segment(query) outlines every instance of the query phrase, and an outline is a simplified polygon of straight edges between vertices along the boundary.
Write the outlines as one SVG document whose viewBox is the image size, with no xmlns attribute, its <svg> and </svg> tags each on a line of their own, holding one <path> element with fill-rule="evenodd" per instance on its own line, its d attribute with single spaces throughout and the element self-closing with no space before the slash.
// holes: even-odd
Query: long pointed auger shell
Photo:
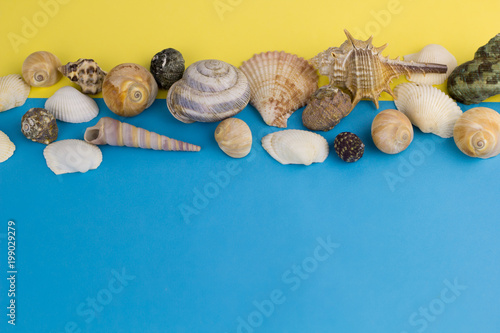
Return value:
<svg viewBox="0 0 500 333">
<path fill-rule="evenodd" d="M 121 122 L 115 119 L 107 117 L 102 117 L 96 125 L 86 129 L 84 136 L 85 141 L 93 144 L 100 145 L 124 146 L 167 151 L 200 151 L 200 147 L 195 145 L 169 138 L 126 123 Z"/>
<path fill-rule="evenodd" d="M 383 91 L 388 92 L 393 98 L 395 96 L 390 86 L 390 82 L 395 78 L 403 74 L 410 76 L 414 73 L 446 73 L 447 69 L 447 65 L 428 63 L 407 62 L 399 60 L 399 57 L 394 59 L 390 59 L 381 55 L 387 44 L 380 47 L 374 47 L 372 44 L 372 37 L 365 41 L 357 40 L 346 29 L 344 31 L 348 39 L 339 47 L 330 48 L 314 57 L 310 61 L 320 74 L 329 76 L 331 86 L 337 87 L 349 92 L 352 96 L 352 108 L 363 98 L 371 99 L 378 109 L 378 98 Z"/>
</svg>

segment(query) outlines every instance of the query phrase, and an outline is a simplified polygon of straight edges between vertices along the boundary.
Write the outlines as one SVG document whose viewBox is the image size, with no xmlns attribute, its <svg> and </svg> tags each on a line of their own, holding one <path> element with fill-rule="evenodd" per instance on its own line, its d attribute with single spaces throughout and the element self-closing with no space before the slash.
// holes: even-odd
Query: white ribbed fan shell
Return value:
<svg viewBox="0 0 500 333">
<path fill-rule="evenodd" d="M 30 92 L 30 86 L 22 79 L 21 75 L 17 74 L 11 74 L 6 76 L 0 77 L 0 112 L 5 111 L 11 109 L 15 107 L 22 106 L 25 102 Z"/>
<path fill-rule="evenodd" d="M 54 115 L 56 119 L 71 123 L 81 123 L 90 121 L 98 115 L 99 111 L 97 103 L 90 97 L 82 93 L 76 89 L 70 86 L 65 86 L 56 91 L 53 96 L 48 99 L 45 104 L 45 108 Z"/>
<path fill-rule="evenodd" d="M 417 53 L 411 54 L 404 56 L 404 61 L 410 61 L 426 63 L 435 63 L 448 65 L 447 73 L 443 74 L 412 74 L 411 78 L 407 76 L 407 80 L 417 83 L 433 85 L 444 83 L 453 70 L 457 67 L 457 60 L 447 49 L 440 45 L 436 44 L 429 44 Z"/>
<path fill-rule="evenodd" d="M 84 173 L 91 169 L 95 169 L 102 163 L 102 154 L 100 149 L 94 145 L 81 140 L 70 139 L 53 142 L 46 147 L 43 152 L 45 158 L 48 166 L 56 175 L 78 172 Z"/>
<path fill-rule="evenodd" d="M 4 132 L 0 131 L 0 163 L 5 161 L 10 158 L 13 154 L 16 148 L 12 141 L 9 138 Z"/>
</svg>

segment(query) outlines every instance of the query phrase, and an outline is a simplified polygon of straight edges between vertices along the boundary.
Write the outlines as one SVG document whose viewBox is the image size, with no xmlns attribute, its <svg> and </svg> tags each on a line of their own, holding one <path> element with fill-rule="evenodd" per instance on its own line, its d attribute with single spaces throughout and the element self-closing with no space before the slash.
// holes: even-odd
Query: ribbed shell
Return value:
<svg viewBox="0 0 500 333">
<path fill-rule="evenodd" d="M 168 91 L 167 100 L 167 106 L 172 115 L 180 121 L 185 123 L 202 122 L 216 122 L 233 116 L 243 110 L 248 103 L 250 98 L 250 90 L 246 76 L 238 68 L 223 61 L 210 59 L 199 61 L 189 66 L 184 73 L 182 79 L 174 83 Z"/>
<path fill-rule="evenodd" d="M 300 130 L 283 130 L 278 132 L 270 133 L 262 138 L 262 146 L 272 157 L 282 164 L 300 164 L 309 165 L 313 163 L 321 163 L 327 158 L 329 151 L 329 147 L 327 141 L 322 136 L 312 132 Z"/>
<path fill-rule="evenodd" d="M 349 95 L 343 92 L 338 88 L 327 85 L 320 88 L 312 95 L 307 105 L 302 114 L 302 120 L 305 127 L 311 130 L 318 131 L 328 131 L 335 127 L 339 122 L 351 112 L 352 108 L 351 99 Z"/>
<path fill-rule="evenodd" d="M 14 144 L 4 132 L 0 131 L 0 163 L 5 161 L 10 158 L 13 154 L 16 148 Z"/>
<path fill-rule="evenodd" d="M 488 158 L 496 156 L 500 153 L 500 114 L 494 110 L 484 107 L 476 107 L 464 112 L 457 121 L 454 128 L 454 139 L 457 146 L 463 153 L 471 157 Z"/>
<path fill-rule="evenodd" d="M 107 74 L 107 72 L 103 71 L 93 59 L 85 59 L 81 58 L 74 62 L 70 62 L 65 65 L 58 68 L 61 73 L 72 81 L 79 85 L 82 89 L 82 93 L 87 94 L 95 94 L 99 93 L 102 89 L 102 85 L 104 78 Z"/>
<path fill-rule="evenodd" d="M 38 143 L 48 144 L 56 140 L 58 135 L 58 129 L 56 120 L 53 114 L 42 108 L 32 108 L 25 113 L 22 118 L 21 123 L 21 131 L 26 138 Z"/>
<path fill-rule="evenodd" d="M 453 136 L 453 127 L 458 118 L 462 115 L 462 111 L 455 101 L 440 90 L 434 87 L 427 85 L 418 85 L 414 83 L 405 83 L 398 85 L 395 89 L 396 98 L 395 102 L 397 109 L 403 113 L 409 118 L 413 125 L 417 126 L 423 133 L 432 133 L 444 138 L 449 138 Z"/>
<path fill-rule="evenodd" d="M 61 62 L 58 57 L 51 53 L 46 51 L 39 51 L 31 54 L 24 60 L 22 67 L 22 74 L 23 78 L 30 86 L 39 87 L 46 87 L 51 86 L 58 82 L 62 78 L 62 74 L 57 69 L 61 66 Z"/>
<path fill-rule="evenodd" d="M 79 172 L 84 173 L 91 169 L 95 169 L 102 163 L 102 154 L 100 149 L 96 146 L 81 140 L 70 139 L 53 142 L 46 147 L 43 152 L 47 165 L 56 175 Z"/>
<path fill-rule="evenodd" d="M 221 150 L 231 157 L 236 158 L 241 158 L 246 156 L 250 152 L 252 145 L 252 134 L 250 128 L 243 120 L 236 118 L 229 118 L 222 121 L 217 127 L 214 134 L 216 140 Z"/>
<path fill-rule="evenodd" d="M 0 77 L 0 112 L 5 111 L 19 106 L 23 106 L 30 92 L 30 86 L 22 79 L 21 75 L 17 74 L 11 74 L 6 76 Z"/>
<path fill-rule="evenodd" d="M 48 99 L 45 104 L 45 108 L 55 116 L 59 120 L 71 123 L 81 123 L 90 121 L 98 115 L 99 111 L 98 105 L 93 99 L 70 86 L 65 86 L 56 91 L 53 96 Z"/>
<path fill-rule="evenodd" d="M 251 97 L 250 102 L 259 112 L 267 125 L 283 128 L 287 128 L 287 120 L 293 112 L 302 107 L 306 104 L 310 96 L 317 90 L 318 76 L 314 68 L 305 60 L 295 55 L 283 52 L 276 51 L 257 54 L 243 63 L 240 67 L 247 77 L 250 83 Z"/>
<path fill-rule="evenodd" d="M 408 80 L 417 83 L 433 85 L 437 84 L 441 84 L 446 81 L 446 80 L 451 73 L 457 66 L 457 60 L 447 49 L 440 45 L 436 44 L 429 44 L 417 53 L 406 55 L 404 56 L 404 60 L 424 63 L 432 63 L 443 64 L 447 66 L 447 72 L 442 74 L 423 74 L 415 73 L 410 76 L 406 75 Z"/>
<path fill-rule="evenodd" d="M 396 154 L 406 149 L 412 141 L 414 133 L 413 131 L 413 127 L 410 121 L 402 112 L 391 109 L 381 111 L 374 119 L 371 128 L 371 133 L 374 143 L 378 149 L 387 154 Z"/>
</svg>

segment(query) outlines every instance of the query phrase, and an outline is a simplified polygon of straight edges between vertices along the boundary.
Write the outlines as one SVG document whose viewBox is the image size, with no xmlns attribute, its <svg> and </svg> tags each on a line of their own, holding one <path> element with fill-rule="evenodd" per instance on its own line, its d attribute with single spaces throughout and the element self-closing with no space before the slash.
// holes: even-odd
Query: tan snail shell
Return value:
<svg viewBox="0 0 500 333">
<path fill-rule="evenodd" d="M 139 114 L 152 105 L 156 97 L 158 90 L 157 84 L 151 73 L 146 69 L 138 64 L 130 63 L 124 63 L 115 67 L 105 76 L 102 87 L 103 98 L 105 103 L 111 111 L 118 115 L 128 117 L 134 116 Z"/>
<path fill-rule="evenodd" d="M 252 134 L 250 129 L 246 123 L 242 120 L 237 118 L 229 118 L 222 121 L 216 128 L 214 136 L 221 150 L 231 157 L 236 158 L 241 158 L 246 156 L 250 152 L 252 144 Z"/>
<path fill-rule="evenodd" d="M 380 112 L 374 119 L 372 123 L 371 132 L 374 143 L 378 149 L 387 154 L 396 154 L 406 149 L 412 141 L 413 137 L 413 127 L 408 117 L 401 112 L 393 109 L 389 109 Z"/>
<path fill-rule="evenodd" d="M 500 154 L 500 114 L 492 109 L 484 107 L 476 107 L 464 112 L 455 124 L 453 133 L 455 142 L 458 148 L 465 154 L 472 157 L 489 158 Z"/>
<path fill-rule="evenodd" d="M 34 53 L 33 53 L 26 58 L 22 66 L 22 75 L 24 79 L 30 86 L 39 87 L 46 87 L 51 86 L 58 82 L 62 78 L 62 74 L 57 68 L 61 66 L 61 62 L 58 57 L 51 53 L 46 51 L 39 51 Z"/>
</svg>

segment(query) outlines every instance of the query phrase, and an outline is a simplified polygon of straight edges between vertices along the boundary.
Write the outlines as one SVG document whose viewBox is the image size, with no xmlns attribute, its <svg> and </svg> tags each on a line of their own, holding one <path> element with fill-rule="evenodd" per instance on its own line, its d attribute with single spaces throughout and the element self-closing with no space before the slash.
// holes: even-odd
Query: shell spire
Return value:
<svg viewBox="0 0 500 333">
<path fill-rule="evenodd" d="M 330 85 L 341 89 L 351 94 L 353 108 L 362 98 L 370 98 L 378 109 L 378 98 L 383 91 L 387 92 L 394 98 L 394 94 L 390 86 L 390 82 L 395 78 L 403 74 L 410 76 L 414 73 L 426 74 L 429 73 L 446 73 L 447 69 L 446 65 L 430 63 L 424 63 L 401 61 L 398 57 L 394 59 L 390 59 L 381 55 L 381 53 L 387 46 L 387 44 L 375 48 L 372 43 L 373 35 L 365 41 L 355 39 L 346 29 L 344 31 L 348 39 L 339 47 L 330 48 L 325 51 L 320 53 L 310 60 L 311 64 L 318 70 L 319 74 L 328 76 L 330 81 Z"/>
<path fill-rule="evenodd" d="M 200 151 L 200 147 L 192 144 L 180 141 L 140 128 L 134 126 L 108 117 L 102 117 L 96 125 L 86 129 L 84 136 L 85 141 L 93 144 L 100 145 L 108 144 L 114 146 L 123 146 L 166 151 Z"/>
</svg>

